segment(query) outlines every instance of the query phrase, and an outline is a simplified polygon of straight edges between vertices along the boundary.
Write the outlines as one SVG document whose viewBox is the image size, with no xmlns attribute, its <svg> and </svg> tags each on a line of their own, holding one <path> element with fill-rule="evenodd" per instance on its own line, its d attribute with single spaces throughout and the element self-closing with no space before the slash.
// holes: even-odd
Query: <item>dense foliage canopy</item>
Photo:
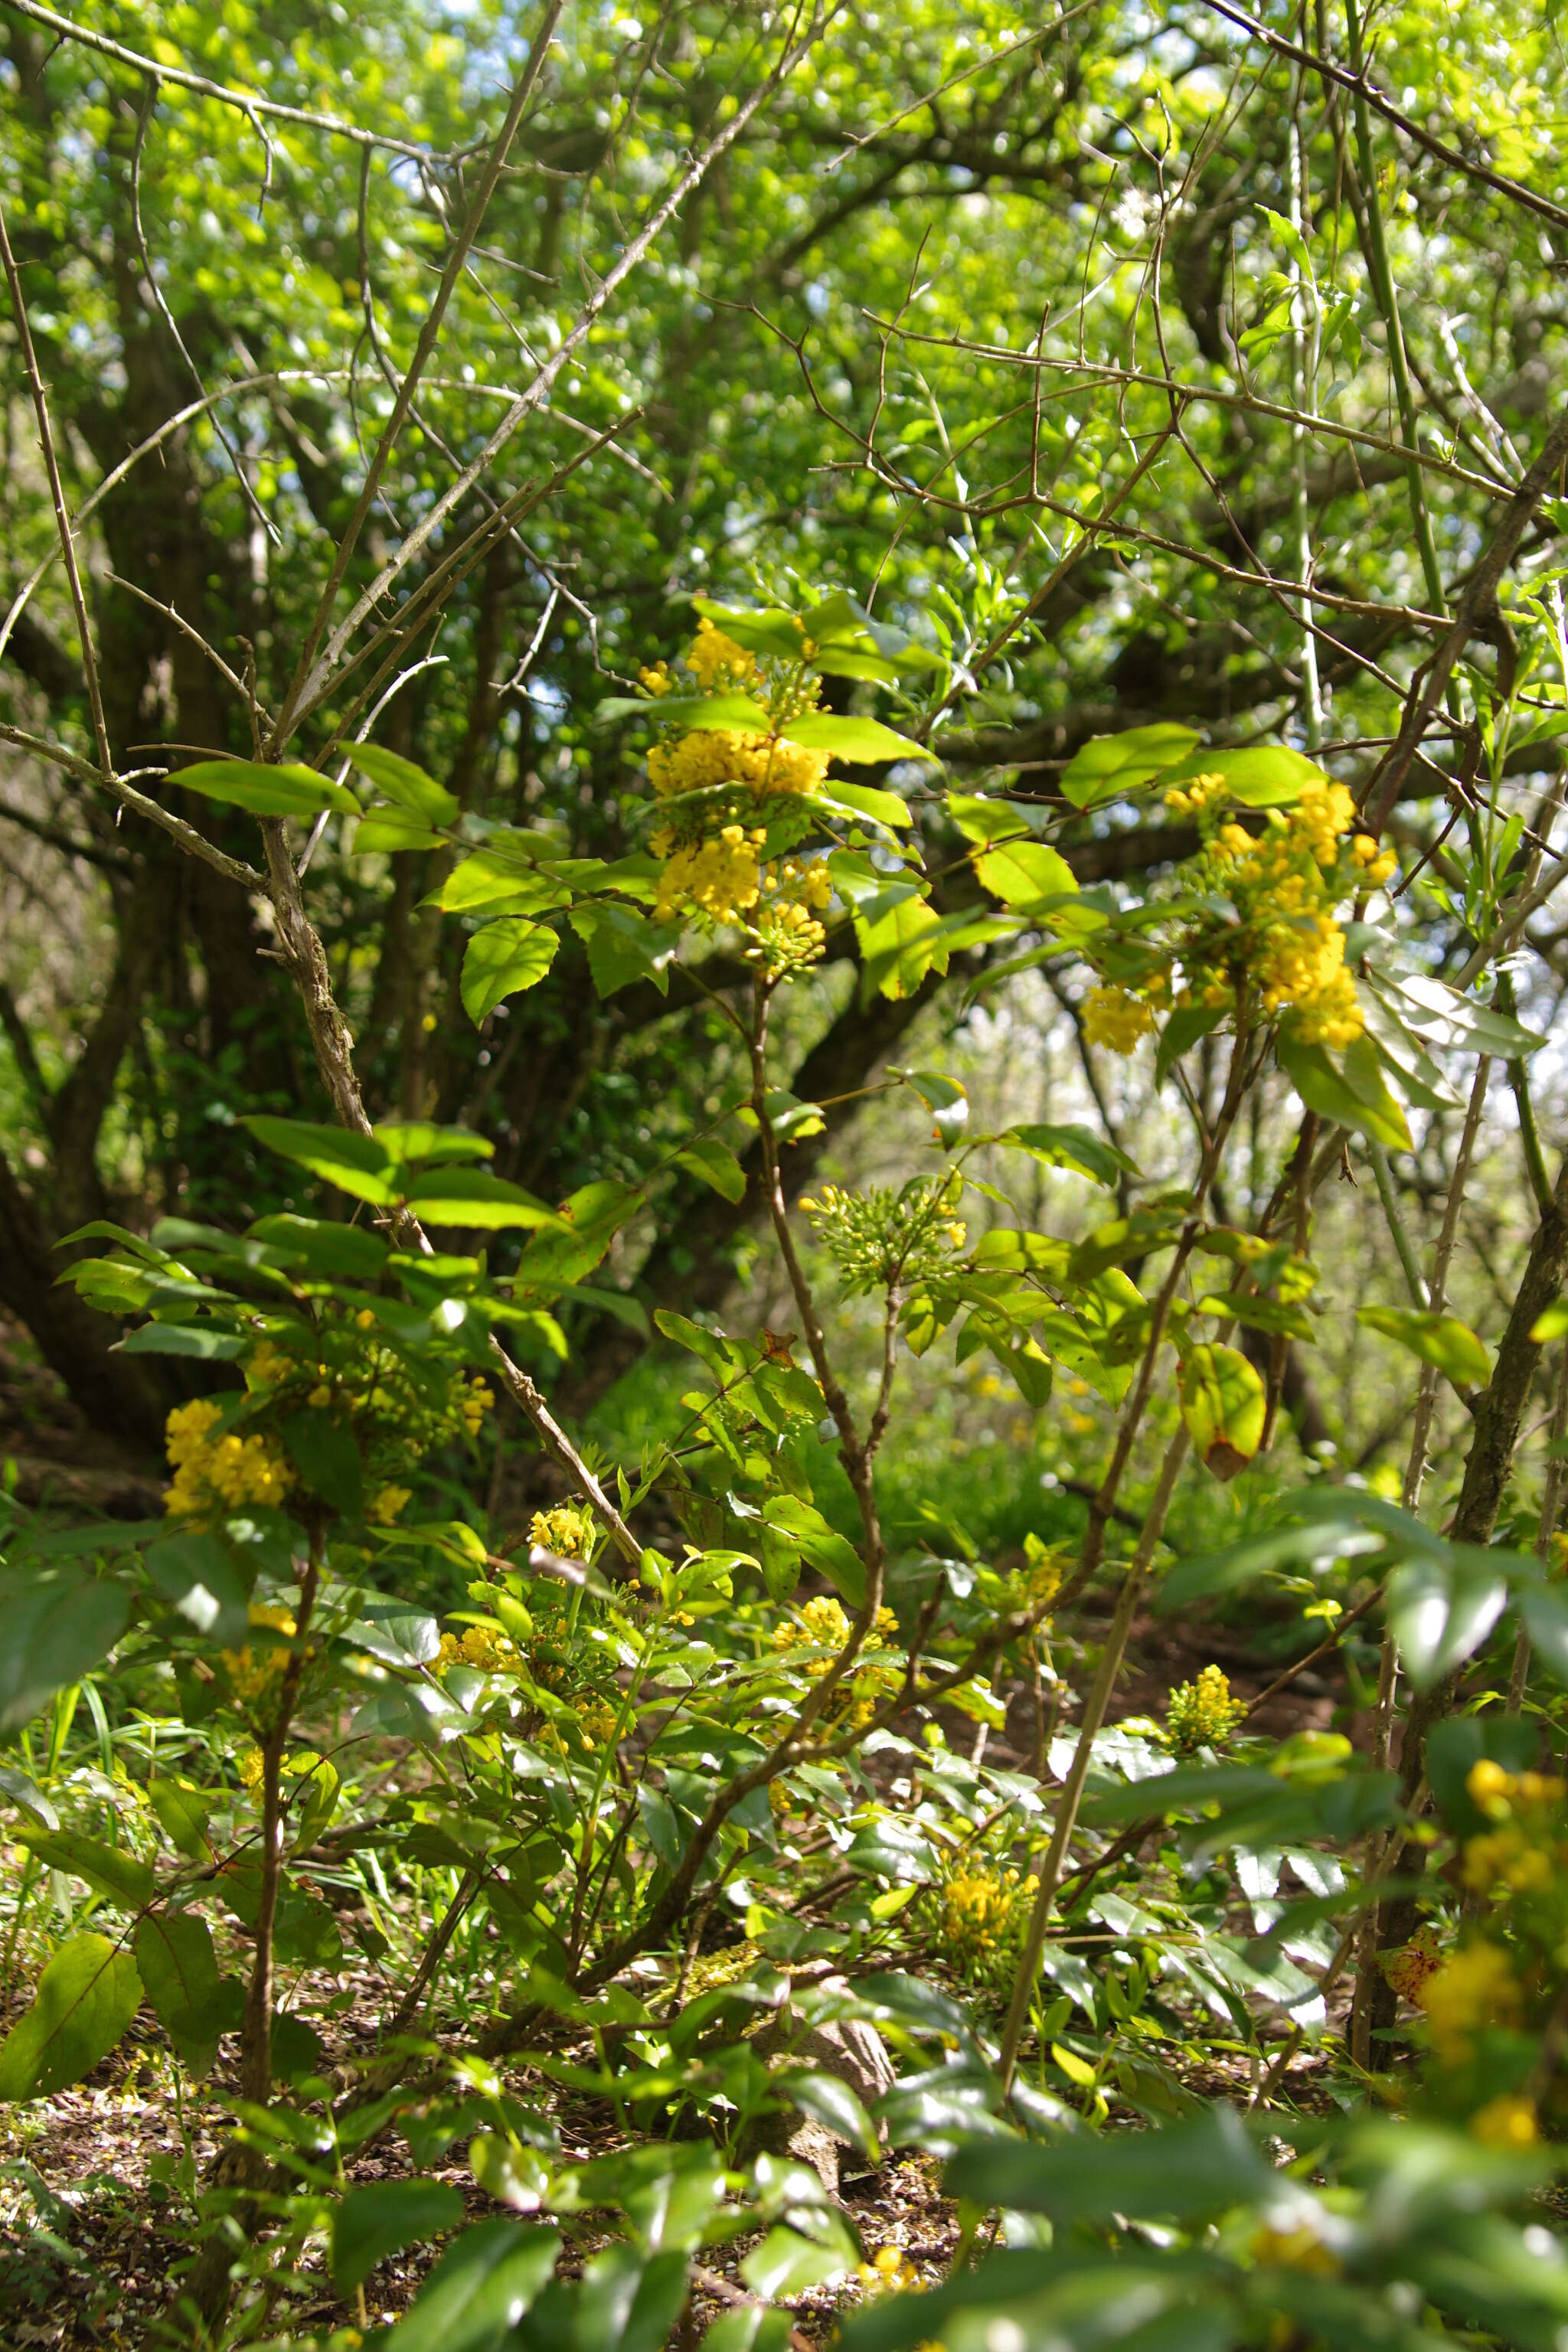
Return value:
<svg viewBox="0 0 1568 2352">
<path fill-rule="evenodd" d="M 93 2246 L 118 2212 L 157 2250 L 116 2323 L 130 2343 L 718 2352 L 1057 2352 L 1568 2342 L 1557 2151 L 1568 2123 L 1568 1618 L 1560 1494 L 1568 1445 L 1568 1176 L 1557 907 L 1568 674 L 1565 58 L 1553 19 L 1517 6 L 1063 5 L 594 5 L 0 4 L 5 557 L 0 645 L 1 1798 L 14 1864 L 0 1895 L 5 2315 L 22 2341 L 102 2341 L 117 2291 Z M 68 2141 L 138 2116 L 85 2189 Z"/>
</svg>

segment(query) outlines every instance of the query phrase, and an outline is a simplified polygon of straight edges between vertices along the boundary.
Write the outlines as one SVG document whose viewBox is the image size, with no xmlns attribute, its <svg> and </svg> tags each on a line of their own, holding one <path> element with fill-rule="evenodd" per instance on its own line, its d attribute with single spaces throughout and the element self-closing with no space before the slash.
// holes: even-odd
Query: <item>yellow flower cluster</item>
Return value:
<svg viewBox="0 0 1568 2352">
<path fill-rule="evenodd" d="M 1144 977 L 1125 984 L 1108 979 L 1086 999 L 1083 1022 L 1089 1041 L 1125 1055 L 1154 1025 L 1156 1013 L 1170 1001 L 1179 966 L 1178 1005 L 1232 1011 L 1242 988 L 1255 992 L 1266 1014 L 1291 1013 L 1294 1034 L 1304 1043 L 1343 1048 L 1363 1034 L 1363 1020 L 1334 906 L 1356 891 L 1387 881 L 1396 861 L 1363 833 L 1344 842 L 1356 816 L 1353 801 L 1345 787 L 1324 777 L 1309 783 L 1289 810 L 1270 812 L 1257 831 L 1224 813 L 1230 794 L 1223 775 L 1211 772 L 1167 790 L 1164 804 L 1175 814 L 1196 820 L 1204 845 L 1193 869 L 1210 902 L 1219 896 L 1235 910 L 1218 920 L 1206 912 L 1182 937 L 1169 940 Z"/>
<path fill-rule="evenodd" d="M 826 777 L 830 753 L 754 730 L 722 729 L 695 729 L 667 743 L 652 746 L 647 756 L 647 777 L 661 800 L 730 784 L 755 797 L 795 796 L 814 791 Z"/>
<path fill-rule="evenodd" d="M 268 1438 L 259 1434 L 243 1437 L 235 1433 L 216 1433 L 224 1417 L 222 1406 L 211 1400 L 198 1399 L 170 1412 L 166 1423 L 166 1446 L 174 1476 L 164 1501 L 171 1517 L 195 1517 L 250 1505 L 280 1505 L 293 1483 L 292 1474 Z"/>
<path fill-rule="evenodd" d="M 700 617 L 697 635 L 684 656 L 687 667 L 706 692 L 736 688 L 748 682 L 756 672 L 756 658 L 707 617 Z"/>
<path fill-rule="evenodd" d="M 613 1738 L 619 1718 L 617 1708 L 603 1699 L 590 1698 L 578 1707 L 577 1717 L 584 1747 L 593 1751 Z"/>
<path fill-rule="evenodd" d="M 761 880 L 756 846 L 766 835 L 758 828 L 750 838 L 741 824 L 724 825 L 717 840 L 702 840 L 674 851 L 662 867 L 655 909 L 656 919 L 668 921 L 683 904 L 721 923 L 755 907 L 761 893 Z"/>
<path fill-rule="evenodd" d="M 439 1658 L 435 1662 L 438 1669 L 460 1664 L 486 1673 L 515 1673 L 521 1669 L 523 1662 L 521 1653 L 507 1635 L 492 1624 L 467 1626 L 459 1637 L 447 1633 L 441 1635 Z"/>
<path fill-rule="evenodd" d="M 237 1650 L 225 1650 L 221 1655 L 235 1697 L 242 1706 L 263 1709 L 282 1680 L 290 1654 L 281 1646 L 253 1647 L 247 1643 Z M 279 1606 L 253 1604 L 247 1612 L 250 1626 L 272 1630 L 292 1640 L 297 1633 L 297 1621 L 291 1613 Z"/>
<path fill-rule="evenodd" d="M 388 1484 L 380 1489 L 369 1504 L 367 1515 L 371 1522 L 381 1525 L 391 1525 L 395 1521 L 410 1498 L 411 1490 L 402 1486 Z"/>
<path fill-rule="evenodd" d="M 459 1401 L 459 1411 L 468 1436 L 477 1438 L 483 1425 L 485 1415 L 493 1409 L 495 1402 L 494 1393 L 483 1380 L 476 1380 L 464 1386 Z"/>
<path fill-rule="evenodd" d="M 1233 1697 L 1226 1675 L 1213 1663 L 1202 1669 L 1195 1680 L 1173 1688 L 1168 1696 L 1166 1736 L 1171 1747 L 1181 1753 L 1191 1753 L 1203 1747 L 1222 1747 L 1247 1711 L 1245 1703 Z"/>
<path fill-rule="evenodd" d="M 565 1559 L 585 1561 L 590 1556 L 596 1538 L 596 1530 L 591 1512 L 584 1506 L 563 1505 L 546 1512 L 534 1513 L 530 1528 L 530 1544 Z"/>
<path fill-rule="evenodd" d="M 1163 795 L 1164 805 L 1174 814 L 1198 819 L 1228 796 L 1228 785 L 1223 774 L 1210 772 L 1198 775 L 1185 787 L 1171 787 Z"/>
<path fill-rule="evenodd" d="M 265 1339 L 256 1347 L 244 1369 L 247 1385 L 254 1391 L 263 1391 L 281 1385 L 294 1376 L 300 1368 L 294 1358 Z"/>
<path fill-rule="evenodd" d="M 901 2247 L 890 2244 L 879 2249 L 870 2262 L 858 2264 L 858 2279 L 868 2299 L 892 2293 L 907 2293 L 918 2289 L 920 2283 L 919 2273 Z"/>
<path fill-rule="evenodd" d="M 781 1653 L 806 1643 L 841 1651 L 848 1636 L 849 1623 L 840 1602 L 831 1596 L 821 1596 L 805 1603 L 797 1621 L 786 1621 L 776 1627 L 772 1637 L 773 1648 Z M 816 1676 L 826 1672 L 829 1660 L 809 1661 L 805 1671 Z"/>
<path fill-rule="evenodd" d="M 1000 1873 L 972 1869 L 956 1874 L 945 1883 L 939 1932 L 943 1951 L 952 1965 L 964 1974 L 982 1969 L 994 1960 L 1037 1892 L 1038 1881 L 1033 1874 L 1023 1877 L 1013 1868 Z"/>
<path fill-rule="evenodd" d="M 773 1646 L 781 1653 L 806 1643 L 841 1651 L 848 1638 L 849 1622 L 840 1602 L 834 1596 L 820 1596 L 805 1603 L 798 1621 L 781 1622 L 772 1635 Z M 872 1642 L 895 1642 L 899 1633 L 895 1612 L 884 1606 L 879 1609 L 871 1629 Z M 808 1663 L 805 1672 L 815 1675 L 823 1673 L 828 1661 Z"/>
<path fill-rule="evenodd" d="M 1479 1938 L 1455 1952 L 1421 1987 L 1415 1998 L 1426 2019 L 1433 2047 L 1445 2065 L 1464 2064 L 1473 2053 L 1473 2035 L 1488 2025 L 1513 2022 L 1520 2011 L 1520 1990 L 1509 1955 L 1496 1943 Z"/>
<path fill-rule="evenodd" d="M 241 1754 L 237 1760 L 237 1770 L 242 1785 L 253 1801 L 258 1801 L 263 1790 L 265 1775 L 264 1759 L 259 1749 L 252 1748 Z M 321 1759 L 310 1750 L 301 1750 L 285 1758 L 280 1766 L 281 1774 L 296 1777 L 312 1774 L 320 1769 Z"/>
<path fill-rule="evenodd" d="M 1154 1016 L 1150 1003 L 1118 985 L 1106 983 L 1090 990 L 1082 1007 L 1084 1033 L 1089 1043 L 1123 1055 L 1131 1055 L 1142 1038 L 1154 1028 Z"/>
<path fill-rule="evenodd" d="M 1556 1884 L 1568 1862 L 1568 1841 L 1564 1841 L 1563 1800 L 1568 1791 L 1563 1780 L 1527 1770 L 1515 1776 L 1491 1759 L 1482 1759 L 1472 1769 L 1466 1782 L 1469 1796 L 1495 1827 L 1468 1840 L 1463 1851 L 1464 1884 L 1472 1893 L 1501 1900 L 1510 1895 L 1545 1894 Z"/>
<path fill-rule="evenodd" d="M 1342 1047 L 1361 1035 L 1363 1023 L 1352 976 L 1344 966 L 1344 938 L 1329 908 L 1342 890 L 1336 881 L 1341 859 L 1340 837 L 1354 822 L 1354 803 L 1343 785 L 1327 781 L 1308 785 L 1287 816 L 1268 825 L 1257 839 L 1234 821 L 1222 826 L 1209 850 L 1221 879 L 1253 936 L 1248 968 L 1267 1011 L 1295 1010 L 1298 1034 L 1305 1042 Z M 1384 866 L 1372 844 L 1370 864 L 1356 848 L 1352 855 L 1369 880 L 1381 880 L 1394 868 L 1391 858 Z M 1203 991 L 1204 1002 L 1229 1003 L 1232 983 L 1215 975 Z"/>
</svg>

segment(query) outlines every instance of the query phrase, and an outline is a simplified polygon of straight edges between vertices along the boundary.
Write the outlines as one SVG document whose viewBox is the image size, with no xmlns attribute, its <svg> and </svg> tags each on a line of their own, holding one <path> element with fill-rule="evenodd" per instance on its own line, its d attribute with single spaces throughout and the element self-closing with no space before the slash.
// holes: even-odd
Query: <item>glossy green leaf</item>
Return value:
<svg viewBox="0 0 1568 2352">
<path fill-rule="evenodd" d="M 731 1202 L 738 1202 L 744 1198 L 747 1187 L 746 1172 L 733 1152 L 715 1137 L 697 1138 L 675 1155 L 676 1163 Z"/>
<path fill-rule="evenodd" d="M 200 2074 L 211 2070 L 218 2037 L 214 2011 L 219 1989 L 219 1975 L 212 1935 L 205 1920 L 191 1912 L 159 1911 L 145 1916 L 137 1925 L 134 1940 L 135 1961 L 149 2001 L 184 2062 Z"/>
<path fill-rule="evenodd" d="M 72 1569 L 36 1572 L 19 1566 L 0 1573 L 0 1619 L 5 1635 L 0 1642 L 0 1734 L 20 1729 L 49 1702 L 59 1688 L 77 1683 L 105 1656 L 125 1630 L 130 1612 L 130 1595 L 120 1584 L 91 1579 Z"/>
<path fill-rule="evenodd" d="M 234 805 L 263 816 L 307 816 L 331 810 L 357 816 L 360 803 L 349 788 L 301 764 L 273 765 L 244 761 L 209 761 L 174 770 L 168 781 L 214 801 Z"/>
<path fill-rule="evenodd" d="M 426 853 L 444 847 L 443 836 L 406 814 L 378 811 L 361 818 L 355 829 L 352 845 L 352 855 Z"/>
<path fill-rule="evenodd" d="M 1362 1325 L 1392 1339 L 1461 1386 L 1486 1385 L 1491 1375 L 1491 1358 L 1482 1342 L 1460 1318 L 1447 1314 L 1388 1306 L 1370 1306 L 1357 1309 L 1357 1319 Z"/>
<path fill-rule="evenodd" d="M 128 1852 L 69 1828 L 53 1831 L 26 1825 L 16 1832 L 16 1842 L 31 1850 L 47 1867 L 77 1877 L 122 1907 L 134 1910 L 150 1901 L 154 1884 L 152 1871 Z"/>
<path fill-rule="evenodd" d="M 603 999 L 638 981 L 647 981 L 662 994 L 668 994 L 670 970 L 680 938 L 678 925 L 655 922 L 634 908 L 601 901 L 574 908 L 570 918 L 572 928 L 584 941 L 596 993 Z"/>
<path fill-rule="evenodd" d="M 827 751 L 835 760 L 852 764 L 891 762 L 906 760 L 930 761 L 934 757 L 921 746 L 871 718 L 811 712 L 788 722 L 784 739 L 802 747 Z M 883 821 L 909 823 L 907 811 L 902 818 Z"/>
<path fill-rule="evenodd" d="M 478 1026 L 504 999 L 536 985 L 550 970 L 560 942 L 554 929 L 520 917 L 504 917 L 487 923 L 470 936 L 464 956 L 461 981 L 462 1003 L 471 1021 Z"/>
<path fill-rule="evenodd" d="M 1077 2135 L 1055 2147 L 999 2139 L 982 2141 L 961 2151 L 947 2166 L 947 2191 L 982 2207 L 1045 2213 L 1058 2222 L 1108 2222 L 1114 2214 L 1142 2220 L 1196 2220 L 1268 2195 L 1272 2170 L 1233 2109 L 1216 2106 L 1194 2118 L 1156 2130 Z"/>
<path fill-rule="evenodd" d="M 1245 1355 L 1229 1346 L 1203 1344 L 1191 1348 L 1181 1368 L 1179 1389 L 1182 1413 L 1199 1459 L 1218 1479 L 1229 1480 L 1256 1456 L 1262 1436 L 1268 1404 L 1261 1377 Z"/>
<path fill-rule="evenodd" d="M 1198 740 L 1194 730 L 1174 723 L 1157 723 L 1117 734 L 1090 738 L 1072 758 L 1059 780 L 1063 796 L 1075 807 L 1088 810 L 1137 791 L 1181 760 Z"/>
<path fill-rule="evenodd" d="M 390 1173 L 393 1161 L 385 1148 L 370 1137 L 342 1129 L 266 1115 L 248 1115 L 240 1121 L 266 1149 L 322 1178 L 352 1195 L 373 1205 L 385 1205 L 396 1197 Z"/>
<path fill-rule="evenodd" d="M 345 746 L 343 755 L 390 803 L 429 825 L 451 825 L 459 814 L 459 804 L 455 796 L 413 762 L 384 748 L 370 744 Z"/>
<path fill-rule="evenodd" d="M 1079 883 L 1062 856 L 1044 843 L 1026 840 L 1010 842 L 989 850 L 975 859 L 975 871 L 984 887 L 1015 911 L 1048 920 L 1055 900 L 1078 892 Z"/>
<path fill-rule="evenodd" d="M 1437 1554 L 1405 1561 L 1389 1579 L 1385 1618 L 1411 1680 L 1419 1688 L 1427 1688 L 1477 1650 L 1500 1617 L 1508 1594 L 1505 1577 L 1472 1556 Z"/>
<path fill-rule="evenodd" d="M 948 814 L 965 838 L 983 848 L 1028 834 L 1031 829 L 1026 813 L 1006 800 L 951 792 L 946 802 Z"/>
<path fill-rule="evenodd" d="M 514 1230 L 561 1226 L 562 1217 L 531 1194 L 480 1169 L 447 1168 L 424 1172 L 412 1182 L 406 1194 L 409 1204 L 422 1223 L 432 1226 L 479 1230 Z"/>
<path fill-rule="evenodd" d="M 1138 1177 L 1137 1165 L 1122 1151 L 1083 1125 L 1035 1122 L 1008 1129 L 999 1139 L 1017 1146 L 1045 1165 L 1079 1173 L 1112 1191 L 1122 1174 Z"/>
<path fill-rule="evenodd" d="M 363 1515 L 364 1502 L 363 1466 L 354 1434 L 347 1420 L 339 1420 L 324 1409 L 307 1406 L 284 1417 L 279 1429 L 288 1458 L 306 1488 L 335 1511 L 356 1520 Z"/>
<path fill-rule="evenodd" d="M 1262 746 L 1234 750 L 1199 750 L 1159 775 L 1161 792 L 1188 784 L 1199 775 L 1223 775 L 1232 798 L 1244 805 L 1260 809 L 1289 805 L 1298 800 L 1308 784 L 1326 782 L 1322 768 L 1301 753 L 1283 746 Z"/>
<path fill-rule="evenodd" d="M 245 1622 L 251 1583 L 228 1549 L 209 1530 L 184 1529 L 161 1538 L 146 1549 L 144 1562 L 151 1581 L 201 1633 L 224 1636 L 239 1632 Z"/>
<path fill-rule="evenodd" d="M 1377 1069 L 1375 1050 L 1363 1036 L 1338 1064 L 1321 1045 L 1303 1044 L 1283 1029 L 1276 1043 L 1276 1056 L 1303 1102 L 1323 1118 L 1368 1135 L 1390 1149 L 1410 1150 L 1411 1140 L 1405 1115 Z"/>
<path fill-rule="evenodd" d="M 755 2294 L 773 2298 L 792 2296 L 841 2277 L 848 2266 L 845 2252 L 835 2245 L 819 2243 L 781 2225 L 771 2230 L 760 2244 L 746 2255 L 741 2265 L 741 2276 Z"/>
<path fill-rule="evenodd" d="M 0 2045 L 0 2101 L 16 2101 L 48 2095 L 80 2080 L 117 2044 L 135 2014 L 142 1996 L 142 1985 L 132 1956 L 101 1935 L 84 1931 L 73 1936 L 56 1951 L 40 1978 L 34 2000 Z"/>
<path fill-rule="evenodd" d="M 384 2352 L 500 2352 L 551 2276 L 560 2247 L 560 2237 L 552 2230 L 525 2227 L 505 2217 L 481 2222 L 465 2231 L 442 2254 L 411 2305 L 384 2339 Z"/>
<path fill-rule="evenodd" d="M 350 2189 L 333 2213 L 331 2238 L 331 2266 L 334 2284 L 342 2294 L 351 2296 L 379 2263 L 403 2250 L 456 2227 L 464 2215 L 461 2192 L 452 2185 L 426 2179 L 382 2180 Z"/>
</svg>

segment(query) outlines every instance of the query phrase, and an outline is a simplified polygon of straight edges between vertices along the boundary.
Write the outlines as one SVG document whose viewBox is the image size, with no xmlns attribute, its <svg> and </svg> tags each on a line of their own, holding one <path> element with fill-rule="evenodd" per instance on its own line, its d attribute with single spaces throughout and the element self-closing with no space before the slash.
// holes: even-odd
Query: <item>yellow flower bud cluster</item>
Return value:
<svg viewBox="0 0 1568 2352">
<path fill-rule="evenodd" d="M 263 1755 L 258 1748 L 250 1748 L 238 1756 L 236 1767 L 241 1783 L 253 1803 L 260 1801 L 264 1788 L 265 1766 Z M 280 1774 L 296 1778 L 314 1773 L 321 1768 L 321 1759 L 311 1750 L 300 1750 L 285 1758 L 280 1766 Z"/>
<path fill-rule="evenodd" d="M 1375 887 L 1384 884 L 1396 869 L 1397 858 L 1393 851 L 1379 851 L 1376 842 L 1369 835 L 1357 834 L 1351 843 L 1351 856 L 1355 864 L 1364 869 L 1366 882 Z"/>
<path fill-rule="evenodd" d="M 1170 1747 L 1178 1753 L 1190 1754 L 1204 1747 L 1217 1748 L 1226 1744 L 1236 1726 L 1247 1711 L 1245 1703 L 1232 1696 L 1227 1676 L 1216 1664 L 1204 1667 L 1195 1679 L 1173 1688 L 1168 1695 L 1166 1738 Z"/>
<path fill-rule="evenodd" d="M 464 1386 L 458 1402 L 459 1412 L 468 1435 L 476 1439 L 483 1426 L 485 1416 L 493 1409 L 495 1402 L 494 1393 L 483 1380 L 474 1380 Z"/>
<path fill-rule="evenodd" d="M 224 1409 L 214 1400 L 198 1399 L 171 1411 L 166 1421 L 166 1446 L 174 1475 L 164 1502 L 169 1516 L 196 1518 L 252 1505 L 271 1506 L 281 1504 L 294 1482 L 292 1474 L 268 1436 L 220 1431 Z"/>
<path fill-rule="evenodd" d="M 1343 2268 L 1340 2259 L 1309 2222 L 1303 2222 L 1284 2230 L 1267 2225 L 1255 2231 L 1248 2249 L 1255 2261 L 1321 2277 L 1337 2277 Z"/>
<path fill-rule="evenodd" d="M 1015 1575 L 1014 1585 L 1017 1605 L 1028 1609 L 1047 1606 L 1054 1601 L 1060 1588 L 1063 1576 L 1059 1551 L 1031 1532 L 1025 1537 L 1026 1568 Z"/>
<path fill-rule="evenodd" d="M 755 944 L 745 951 L 750 959 L 763 963 L 769 976 L 775 980 L 815 964 L 826 950 L 826 928 L 797 900 L 763 908 L 755 920 Z"/>
<path fill-rule="evenodd" d="M 956 1174 L 913 1180 L 900 1191 L 872 1186 L 858 1192 L 825 1183 L 816 1198 L 803 1198 L 799 1207 L 812 1221 L 818 1239 L 834 1260 L 851 1292 L 871 1293 L 895 1283 L 905 1286 L 942 1271 L 966 1242 L 966 1228 L 955 1213 L 963 1199 L 963 1179 Z"/>
<path fill-rule="evenodd" d="M 410 1488 L 389 1483 L 379 1490 L 368 1506 L 367 1517 L 374 1524 L 391 1525 L 395 1521 L 410 1498 Z"/>
<path fill-rule="evenodd" d="M 1514 1775 L 1491 1759 L 1482 1759 L 1471 1769 L 1466 1785 L 1472 1801 L 1495 1826 L 1467 1840 L 1463 1855 L 1463 1881 L 1471 1893 L 1502 1902 L 1514 1895 L 1545 1895 L 1559 1882 L 1568 1863 L 1568 1824 L 1563 1815 L 1564 1780 L 1529 1770 Z"/>
<path fill-rule="evenodd" d="M 224 1650 L 221 1655 L 235 1698 L 243 1706 L 258 1713 L 268 1711 L 269 1704 L 287 1670 L 290 1653 L 281 1645 L 260 1647 L 247 1643 L 237 1650 Z M 289 1612 L 277 1605 L 252 1604 L 247 1613 L 250 1626 L 270 1630 L 293 1640 L 297 1633 L 297 1621 Z"/>
<path fill-rule="evenodd" d="M 1489 2025 L 1514 2023 L 1521 2011 L 1521 1990 L 1509 1955 L 1499 1944 L 1479 1938 L 1457 1950 L 1421 1987 L 1415 1998 L 1426 2017 L 1432 2046 L 1442 2063 L 1454 2067 L 1466 2063 L 1474 2053 L 1474 2035 Z"/>
</svg>

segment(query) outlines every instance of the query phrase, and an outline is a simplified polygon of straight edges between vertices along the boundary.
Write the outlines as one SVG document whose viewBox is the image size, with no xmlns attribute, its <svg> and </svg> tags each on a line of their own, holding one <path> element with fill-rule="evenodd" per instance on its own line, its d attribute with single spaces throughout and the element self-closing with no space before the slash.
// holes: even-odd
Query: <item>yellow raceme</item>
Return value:
<svg viewBox="0 0 1568 2352">
<path fill-rule="evenodd" d="M 1179 967 L 1181 1004 L 1229 1012 L 1245 984 L 1267 1014 L 1290 1014 L 1293 1033 L 1301 1043 L 1342 1050 L 1362 1035 L 1364 1024 L 1335 907 L 1359 890 L 1384 883 L 1394 870 L 1395 859 L 1363 833 L 1345 842 L 1355 817 L 1354 803 L 1344 786 L 1329 780 L 1310 783 L 1289 811 L 1273 813 L 1257 834 L 1225 811 L 1229 793 L 1223 776 L 1209 773 L 1166 792 L 1164 803 L 1173 814 L 1196 819 L 1204 846 L 1191 869 L 1198 881 L 1234 907 L 1236 919 L 1216 930 L 1212 921 L 1170 948 L 1168 961 L 1133 987 L 1107 981 L 1091 992 L 1083 1009 L 1089 1041 L 1126 1055 L 1154 1025 L 1155 1011 L 1167 1002 Z"/>
</svg>

